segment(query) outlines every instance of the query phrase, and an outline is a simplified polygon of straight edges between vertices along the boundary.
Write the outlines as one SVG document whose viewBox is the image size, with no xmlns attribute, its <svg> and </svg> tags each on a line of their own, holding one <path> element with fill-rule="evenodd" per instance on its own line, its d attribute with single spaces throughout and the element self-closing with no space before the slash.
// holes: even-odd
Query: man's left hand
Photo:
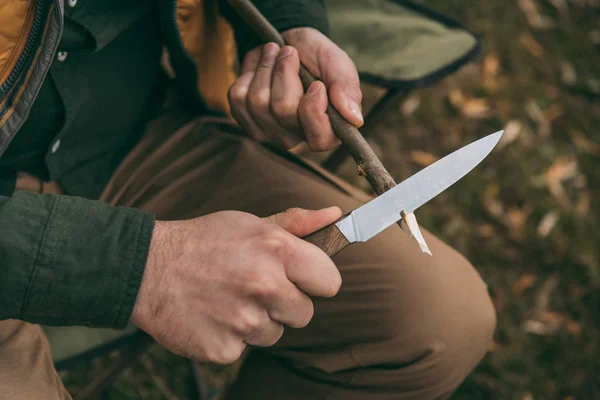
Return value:
<svg viewBox="0 0 600 400">
<path fill-rule="evenodd" d="M 240 76 L 229 89 L 229 99 L 233 116 L 251 137 L 260 142 L 268 141 L 277 143 L 287 148 L 292 148 L 305 139 L 312 151 L 326 151 L 340 143 L 334 134 L 326 111 L 329 99 L 335 108 L 350 122 L 359 127 L 364 123 L 360 106 L 362 98 L 357 70 L 349 56 L 333 42 L 315 28 L 294 28 L 283 33 L 284 38 L 289 45 L 281 48 L 275 43 L 269 43 L 253 50 L 247 54 L 244 60 Z M 299 76 L 300 60 L 316 76 L 321 79 L 310 86 L 305 94 Z"/>
</svg>

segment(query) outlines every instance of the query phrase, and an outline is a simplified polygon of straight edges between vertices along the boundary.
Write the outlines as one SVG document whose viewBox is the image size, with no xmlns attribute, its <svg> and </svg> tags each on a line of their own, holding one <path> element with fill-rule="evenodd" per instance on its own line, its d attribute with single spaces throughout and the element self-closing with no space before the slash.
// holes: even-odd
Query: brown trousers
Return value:
<svg viewBox="0 0 600 400">
<path fill-rule="evenodd" d="M 483 357 L 490 344 L 495 325 L 495 314 L 484 283 L 468 261 L 429 232 L 424 234 L 435 256 L 424 255 L 407 235 L 394 226 L 367 243 L 353 245 L 333 258 L 343 277 L 341 292 L 333 299 L 316 299 L 314 320 L 304 329 L 286 329 L 283 338 L 272 348 L 252 351 L 227 399 L 370 399 L 435 399 L 448 397 Z M 337 178 L 290 156 L 281 156 L 243 137 L 236 126 L 226 121 L 206 118 L 190 119 L 184 115 L 172 114 L 152 122 L 141 142 L 123 162 L 104 191 L 102 199 L 112 204 L 136 207 L 155 213 L 159 219 L 186 219 L 222 210 L 239 210 L 265 217 L 292 207 L 312 209 L 338 204 L 345 212 L 357 207 L 368 198 Z M 69 399 L 53 366 L 47 342 L 39 326 L 12 320 L 0 322 L 0 399 Z"/>
</svg>

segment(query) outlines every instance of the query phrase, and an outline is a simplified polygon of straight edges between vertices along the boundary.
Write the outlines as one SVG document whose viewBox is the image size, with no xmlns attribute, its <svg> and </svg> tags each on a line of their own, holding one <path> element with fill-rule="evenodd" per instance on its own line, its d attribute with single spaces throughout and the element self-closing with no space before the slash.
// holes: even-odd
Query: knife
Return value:
<svg viewBox="0 0 600 400">
<path fill-rule="evenodd" d="M 403 218 L 404 215 L 410 215 L 421 206 L 451 186 L 473 169 L 489 154 L 499 141 L 504 131 L 499 131 L 467 145 L 457 150 L 425 168 L 376 198 L 347 214 L 336 222 L 314 233 L 302 238 L 318 247 L 331 257 L 350 245 L 355 243 L 367 241 Z"/>
</svg>

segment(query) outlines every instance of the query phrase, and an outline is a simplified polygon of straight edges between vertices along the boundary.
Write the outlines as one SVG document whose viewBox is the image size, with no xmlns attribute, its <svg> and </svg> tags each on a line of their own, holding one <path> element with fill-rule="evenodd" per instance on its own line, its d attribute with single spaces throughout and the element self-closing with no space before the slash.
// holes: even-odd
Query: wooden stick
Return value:
<svg viewBox="0 0 600 400">
<path fill-rule="evenodd" d="M 347 148 L 357 165 L 358 174 L 366 178 L 378 196 L 397 185 L 358 129 L 344 118 L 329 101 L 327 111 L 333 131 L 337 137 Z M 229 4 L 258 35 L 263 41 L 277 43 L 280 47 L 286 45 L 285 40 L 275 28 L 253 4 L 250 0 L 228 0 Z M 413 222 L 403 227 L 401 217 L 398 221 L 399 227 L 417 240 L 422 249 L 427 248 L 415 218 L 412 216 Z M 299 74 L 305 91 L 316 79 L 305 66 L 301 64 Z M 338 252 L 343 247 L 336 247 L 327 250 Z"/>
<path fill-rule="evenodd" d="M 359 175 L 364 176 L 379 196 L 396 185 L 393 179 L 357 128 L 349 122 L 329 103 L 327 111 L 334 133 L 347 148 L 356 162 Z M 273 42 L 281 46 L 287 45 L 282 36 L 253 4 L 250 0 L 228 0 L 229 3 L 238 13 L 255 31 L 264 42 Z M 300 71 L 300 77 L 305 90 L 317 79 L 301 64 Z"/>
</svg>

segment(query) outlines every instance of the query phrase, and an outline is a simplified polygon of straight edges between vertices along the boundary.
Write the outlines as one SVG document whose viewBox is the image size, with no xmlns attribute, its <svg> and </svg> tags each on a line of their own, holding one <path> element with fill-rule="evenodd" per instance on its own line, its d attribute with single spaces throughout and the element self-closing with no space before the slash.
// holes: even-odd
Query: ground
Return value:
<svg viewBox="0 0 600 400">
<path fill-rule="evenodd" d="M 417 212 L 420 223 L 457 248 L 474 263 L 489 286 L 498 314 L 498 329 L 489 355 L 454 395 L 453 399 L 600 399 L 600 329 L 600 232 L 599 227 L 600 171 L 600 10 L 599 0 L 489 0 L 485 1 L 431 0 L 424 3 L 462 22 L 482 37 L 485 50 L 480 60 L 432 88 L 413 93 L 390 113 L 371 142 L 392 174 L 400 181 L 443 155 L 486 134 L 502 129 L 507 130 L 499 147 L 484 163 L 459 183 Z M 155 347 L 118 380 L 103 398 L 185 399 L 193 382 L 185 362 Z M 110 356 L 64 376 L 69 388 L 74 391 L 92 378 Z M 366 188 L 365 183 L 356 177 L 351 161 L 342 166 L 341 175 Z M 366 108 L 380 92 L 365 87 Z M 214 372 L 217 378 L 229 372 Z"/>
</svg>

